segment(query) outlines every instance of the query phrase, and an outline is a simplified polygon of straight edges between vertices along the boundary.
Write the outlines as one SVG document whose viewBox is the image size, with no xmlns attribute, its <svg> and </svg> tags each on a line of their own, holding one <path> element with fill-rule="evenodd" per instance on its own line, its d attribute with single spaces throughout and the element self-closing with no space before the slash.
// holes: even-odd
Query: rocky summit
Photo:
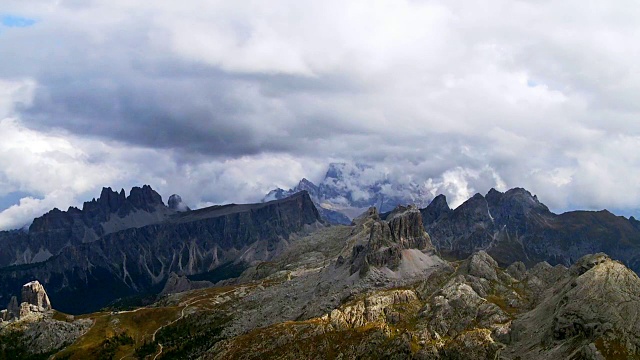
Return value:
<svg viewBox="0 0 640 360">
<path fill-rule="evenodd" d="M 145 186 L 127 197 L 107 189 L 80 216 L 55 214 L 37 222 L 38 231 L 12 234 L 12 241 L 43 239 L 76 235 L 81 223 L 86 232 L 93 218 L 103 231 L 92 241 L 72 241 L 44 261 L 14 264 L 0 268 L 0 298 L 7 306 L 0 317 L 0 358 L 137 359 L 521 359 L 640 359 L 640 279 L 637 275 L 639 221 L 618 217 L 606 211 L 554 214 L 530 192 L 520 189 L 476 195 L 452 210 L 443 195 L 436 196 L 428 206 L 400 205 L 383 212 L 371 206 L 345 225 L 332 225 L 323 219 L 309 191 L 302 191 L 280 199 L 253 204 L 228 204 L 193 210 L 183 208 L 179 196 L 172 196 L 167 207 Z M 163 212 L 162 218 L 123 229 L 106 225 L 154 212 Z"/>
<path fill-rule="evenodd" d="M 574 211 L 561 214 L 554 214 L 534 195 L 524 189 L 516 188 L 503 193 L 492 188 L 486 195 L 476 194 L 454 210 L 450 209 L 443 195 L 436 197 L 426 208 L 422 209 L 424 227 L 431 237 L 433 243 L 443 256 L 463 259 L 475 252 L 482 250 L 486 251 L 502 265 L 507 266 L 516 261 L 521 261 L 530 266 L 542 261 L 569 266 L 585 255 L 598 252 L 603 252 L 624 263 L 636 272 L 640 271 L 640 228 L 636 226 L 636 220 L 617 216 L 606 210 L 598 211 Z"/>
</svg>

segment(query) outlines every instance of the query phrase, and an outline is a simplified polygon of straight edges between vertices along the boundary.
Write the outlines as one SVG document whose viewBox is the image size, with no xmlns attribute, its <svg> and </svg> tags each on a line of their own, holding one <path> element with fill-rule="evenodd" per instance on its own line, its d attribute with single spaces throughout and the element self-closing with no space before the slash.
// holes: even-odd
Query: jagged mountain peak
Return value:
<svg viewBox="0 0 640 360">
<path fill-rule="evenodd" d="M 59 251 L 66 244 L 74 244 L 94 241 L 106 234 L 133 227 L 139 227 L 154 223 L 161 222 L 176 211 L 169 208 L 162 202 L 162 197 L 148 185 L 140 187 L 133 187 L 127 197 L 124 190 L 115 191 L 110 187 L 103 187 L 99 197 L 84 203 L 81 210 L 75 207 L 70 207 L 66 212 L 55 208 L 42 216 L 35 219 L 29 227 L 29 233 L 49 239 L 44 242 L 48 245 L 30 249 L 23 254 L 17 253 L 17 263 L 26 263 L 43 261 Z"/>
<path fill-rule="evenodd" d="M 447 202 L 445 195 L 441 194 L 436 196 L 426 208 L 420 210 L 425 224 L 431 224 L 437 221 L 442 217 L 447 215 L 451 213 L 452 211 Z"/>
<path fill-rule="evenodd" d="M 162 197 L 148 185 L 144 185 L 141 187 L 134 186 L 127 197 L 123 188 L 119 192 L 115 191 L 110 187 L 103 187 L 99 198 L 84 203 L 82 209 L 84 211 L 93 211 L 97 208 L 107 211 L 115 212 L 127 205 L 132 205 L 133 207 L 143 209 L 148 211 L 152 208 L 159 205 L 163 205 Z"/>
<path fill-rule="evenodd" d="M 439 194 L 433 199 L 429 205 L 438 208 L 445 208 L 450 210 L 450 208 L 448 204 L 446 196 L 443 194 Z"/>
</svg>

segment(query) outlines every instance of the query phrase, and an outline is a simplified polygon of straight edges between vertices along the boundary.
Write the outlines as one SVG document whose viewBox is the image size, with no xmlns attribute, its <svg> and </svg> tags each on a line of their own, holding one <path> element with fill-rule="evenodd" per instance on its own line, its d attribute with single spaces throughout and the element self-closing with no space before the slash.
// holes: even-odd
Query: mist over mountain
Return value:
<svg viewBox="0 0 640 360">
<path fill-rule="evenodd" d="M 279 188 L 270 191 L 262 200 L 266 201 L 284 198 L 301 191 L 307 191 L 325 219 L 332 223 L 349 224 L 350 220 L 358 216 L 370 207 L 376 207 L 381 212 L 389 212 L 399 205 L 414 204 L 419 207 L 425 207 L 433 197 L 429 188 L 416 182 L 400 182 L 370 165 L 363 164 L 331 163 L 321 181 L 317 185 L 304 178 L 293 188 L 286 190 Z"/>
</svg>

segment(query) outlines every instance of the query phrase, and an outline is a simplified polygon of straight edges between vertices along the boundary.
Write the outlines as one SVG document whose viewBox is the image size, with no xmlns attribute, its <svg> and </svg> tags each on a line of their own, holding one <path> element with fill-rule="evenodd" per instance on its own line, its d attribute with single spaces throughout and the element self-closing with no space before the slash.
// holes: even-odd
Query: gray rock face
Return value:
<svg viewBox="0 0 640 360">
<path fill-rule="evenodd" d="M 637 320 L 640 315 L 640 280 L 637 275 L 622 264 L 602 254 L 587 255 L 575 263 L 563 277 L 547 289 L 539 305 L 514 321 L 512 338 L 513 342 L 504 355 L 509 359 L 518 356 L 522 359 L 545 359 L 568 358 L 577 352 L 586 358 L 621 358 L 628 359 L 640 357 L 640 324 Z M 532 348 L 539 349 L 535 353 Z"/>
<path fill-rule="evenodd" d="M 517 261 L 519 262 L 515 262 L 507 267 L 506 272 L 515 279 L 519 281 L 521 281 L 525 278 L 527 269 L 526 268 L 525 264 L 523 262 Z"/>
<path fill-rule="evenodd" d="M 163 204 L 161 196 L 148 185 L 141 187 L 135 187 L 131 189 L 129 196 L 125 195 L 124 189 L 119 192 L 114 191 L 110 188 L 103 188 L 99 198 L 85 203 L 81 209 L 70 207 L 66 212 L 55 208 L 42 216 L 35 219 L 29 228 L 28 234 L 21 231 L 0 232 L 0 267 L 13 265 L 43 262 L 58 254 L 68 245 L 77 245 L 96 241 L 101 237 L 124 229 L 141 227 L 147 225 L 161 222 L 176 213 Z"/>
<path fill-rule="evenodd" d="M 35 314 L 44 313 L 52 309 L 50 301 L 44 288 L 37 280 L 24 284 L 21 290 L 21 302 L 19 303 L 16 296 L 12 296 L 6 310 L 4 311 L 2 316 L 4 321 L 15 320 L 21 320 L 26 318 L 30 315 Z"/>
<path fill-rule="evenodd" d="M 434 223 L 442 217 L 449 215 L 452 211 L 449 206 L 446 199 L 445 195 L 439 194 L 441 195 L 436 196 L 426 208 L 420 210 L 425 224 L 430 224 Z"/>
<path fill-rule="evenodd" d="M 496 281 L 498 280 L 496 269 L 498 266 L 497 262 L 484 251 L 480 251 L 470 256 L 467 260 L 465 260 L 462 264 L 460 268 L 462 272 L 470 275 L 489 280 Z"/>
<path fill-rule="evenodd" d="M 71 322 L 57 321 L 46 317 L 45 319 L 29 324 L 23 333 L 23 337 L 30 353 L 35 354 L 47 352 L 58 349 L 74 342 L 89 330 L 93 324 L 92 320 L 88 319 L 82 319 Z"/>
<path fill-rule="evenodd" d="M 419 302 L 417 296 L 413 290 L 397 290 L 371 296 L 365 298 L 351 305 L 338 309 L 334 309 L 331 313 L 324 316 L 323 319 L 329 321 L 334 329 L 342 330 L 350 328 L 355 328 L 363 326 L 370 322 L 378 321 L 385 322 L 396 323 L 400 321 L 401 315 L 393 310 L 393 306 L 418 306 Z"/>
<path fill-rule="evenodd" d="M 445 255 L 463 259 L 478 251 L 483 250 L 493 257 L 501 266 L 507 266 L 516 261 L 521 261 L 527 266 L 532 266 L 541 261 L 568 266 L 586 254 L 604 252 L 628 265 L 633 271 L 640 271 L 640 227 L 637 220 L 618 217 L 605 210 L 596 212 L 586 211 L 575 211 L 557 215 L 553 213 L 533 195 L 524 189 L 516 188 L 503 193 L 492 189 L 485 197 L 478 193 L 454 210 L 448 210 L 444 196 L 438 197 L 422 211 L 424 225 L 437 249 Z"/>
<path fill-rule="evenodd" d="M 8 320 L 15 319 L 19 318 L 20 314 L 20 306 L 19 304 L 16 296 L 12 296 L 8 305 L 7 304 L 7 309 L 4 318 L 4 320 Z"/>
<path fill-rule="evenodd" d="M 51 310 L 51 304 L 48 296 L 43 286 L 39 283 L 40 282 L 36 280 L 23 285 L 21 292 L 21 296 L 22 302 L 27 304 L 36 306 L 41 312 L 44 311 Z"/>
<path fill-rule="evenodd" d="M 353 222 L 357 224 L 362 224 L 367 221 L 371 222 L 370 236 L 367 243 L 354 246 L 351 256 L 351 273 L 359 272 L 362 277 L 368 272 L 370 266 L 379 267 L 386 267 L 392 270 L 397 269 L 402 259 L 402 250 L 415 249 L 424 252 L 432 252 L 434 248 L 428 235 L 424 230 L 420 211 L 414 206 L 398 206 L 395 210 L 388 214 L 385 220 L 381 220 L 376 208 L 370 208 L 365 214 Z"/>
<path fill-rule="evenodd" d="M 73 314 L 95 311 L 116 299 L 150 291 L 161 286 L 172 272 L 182 275 L 193 275 L 213 272 L 223 264 L 234 262 L 251 263 L 257 261 L 265 261 L 280 253 L 288 246 L 291 234 L 321 225 L 319 215 L 307 193 L 303 192 L 286 199 L 266 203 L 254 204 L 217 206 L 176 214 L 162 223 L 124 230 L 110 234 L 90 243 L 68 246 L 56 257 L 25 269 L 15 268 L 0 273 L 0 294 L 8 299 L 20 285 L 34 278 L 40 279 L 59 310 Z M 145 198 L 142 193 L 137 195 L 136 202 Z"/>
</svg>

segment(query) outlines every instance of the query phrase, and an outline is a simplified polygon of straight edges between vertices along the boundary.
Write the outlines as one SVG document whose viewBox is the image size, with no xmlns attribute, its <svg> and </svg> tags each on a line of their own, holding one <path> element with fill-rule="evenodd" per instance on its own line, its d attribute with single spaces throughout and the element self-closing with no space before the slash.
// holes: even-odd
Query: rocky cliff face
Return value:
<svg viewBox="0 0 640 360">
<path fill-rule="evenodd" d="M 66 246 L 92 242 L 104 236 L 124 229 L 141 227 L 150 224 L 162 222 L 177 212 L 163 204 L 161 196 L 146 184 L 143 188 L 133 187 L 127 197 L 123 189 L 118 193 L 110 188 L 103 188 L 99 198 L 85 203 L 81 209 L 70 207 L 66 212 L 55 208 L 46 214 L 34 220 L 27 234 L 19 232 L 0 232 L 0 267 L 42 262 L 57 254 Z"/>
<path fill-rule="evenodd" d="M 22 286 L 21 293 L 21 301 L 19 304 L 16 296 L 12 296 L 6 310 L 3 310 L 1 318 L 6 321 L 11 320 L 17 320 L 24 319 L 32 315 L 37 316 L 51 310 L 52 309 L 50 301 L 44 288 L 37 280 L 26 283 Z"/>
<path fill-rule="evenodd" d="M 26 302 L 37 307 L 40 311 L 44 311 L 51 310 L 51 304 L 47 294 L 43 286 L 36 280 L 28 283 L 23 286 L 21 290 L 21 298 L 23 302 Z"/>
<path fill-rule="evenodd" d="M 604 254 L 586 255 L 577 261 L 569 270 L 565 276 L 548 288 L 539 305 L 514 321 L 511 334 L 505 342 L 509 345 L 504 353 L 509 359 L 518 356 L 522 359 L 558 358 L 605 359 L 634 359 L 640 357 L 640 324 L 636 321 L 640 307 L 640 278 L 622 264 L 612 260 Z M 538 353 L 530 352 L 531 347 L 539 349 Z"/>
<path fill-rule="evenodd" d="M 59 254 L 45 262 L 4 269 L 0 273 L 0 299 L 9 299 L 14 288 L 35 277 L 45 284 L 53 301 L 57 304 L 60 310 L 70 313 L 82 313 L 96 310 L 117 298 L 138 294 L 160 292 L 171 272 L 181 275 L 202 275 L 202 280 L 216 277 L 216 269 L 227 263 L 249 263 L 268 260 L 286 248 L 291 234 L 319 224 L 319 215 L 307 193 L 303 192 L 286 199 L 260 204 L 218 206 L 181 213 L 161 223 L 132 228 L 108 234 L 95 241 L 65 247 Z"/>
<path fill-rule="evenodd" d="M 386 216 L 384 220 L 380 218 L 376 208 L 370 208 L 366 214 L 356 220 L 358 226 L 370 225 L 370 234 L 367 242 L 354 245 L 351 255 L 351 273 L 359 272 L 362 277 L 369 271 L 370 266 L 381 267 L 386 267 L 392 270 L 397 270 L 403 258 L 407 253 L 403 251 L 413 249 L 422 252 L 432 252 L 434 248 L 428 235 L 424 229 L 420 212 L 414 205 L 407 207 L 399 206 Z"/>
<path fill-rule="evenodd" d="M 517 188 L 502 193 L 493 189 L 485 196 L 477 194 L 454 210 L 450 210 L 443 196 L 439 196 L 428 206 L 421 210 L 426 231 L 430 234 L 433 243 L 442 254 L 459 258 L 464 258 L 476 251 L 485 250 L 504 267 L 518 260 L 530 265 L 541 261 L 568 266 L 584 255 L 597 252 L 605 252 L 622 261 L 636 271 L 640 271 L 640 230 L 634 226 L 634 221 L 613 215 L 606 210 L 597 212 L 577 211 L 556 215 L 526 190 Z"/>
<path fill-rule="evenodd" d="M 55 209 L 39 218 L 35 219 L 29 229 L 30 233 L 36 234 L 48 232 L 67 232 L 74 227 L 84 226 L 92 230 L 97 237 L 111 232 L 120 230 L 128 225 L 125 220 L 117 220 L 127 218 L 139 212 L 151 214 L 159 212 L 156 216 L 150 216 L 146 219 L 129 219 L 135 225 L 142 225 L 146 222 L 155 222 L 162 219 L 170 213 L 162 201 L 162 197 L 148 185 L 141 187 L 135 187 L 131 189 L 129 196 L 125 195 L 124 188 L 119 192 L 114 191 L 110 188 L 103 188 L 99 198 L 84 203 L 82 210 L 72 207 L 66 212 Z M 76 240 L 90 240 L 84 237 Z"/>
<path fill-rule="evenodd" d="M 192 281 L 186 276 L 182 275 L 182 276 L 172 272 L 169 276 L 162 290 L 159 294 L 159 296 L 178 293 L 198 289 L 210 287 L 214 286 L 213 282 L 205 281 Z"/>
</svg>

